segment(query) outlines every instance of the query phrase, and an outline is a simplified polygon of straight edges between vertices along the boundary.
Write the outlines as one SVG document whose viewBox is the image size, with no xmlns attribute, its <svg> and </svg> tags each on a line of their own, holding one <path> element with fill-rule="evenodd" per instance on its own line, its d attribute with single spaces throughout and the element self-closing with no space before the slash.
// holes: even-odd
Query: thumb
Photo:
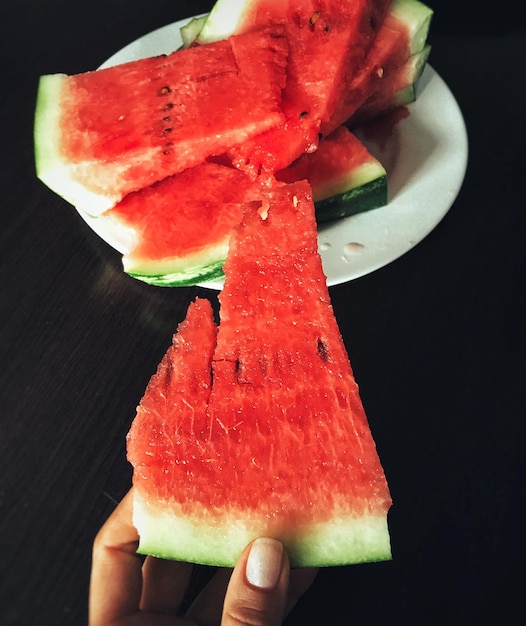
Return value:
<svg viewBox="0 0 526 626">
<path fill-rule="evenodd" d="M 279 626 L 283 623 L 289 580 L 289 573 L 290 569 L 288 557 L 281 543 L 275 539 L 265 538 L 259 538 L 247 546 L 239 558 L 230 580 L 225 597 L 221 626 L 241 626 L 245 624 L 255 626 Z"/>
</svg>

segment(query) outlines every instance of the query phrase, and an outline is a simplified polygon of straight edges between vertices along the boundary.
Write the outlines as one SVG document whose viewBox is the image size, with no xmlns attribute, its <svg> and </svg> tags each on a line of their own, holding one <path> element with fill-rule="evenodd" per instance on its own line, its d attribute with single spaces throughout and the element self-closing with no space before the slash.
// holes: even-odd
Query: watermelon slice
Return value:
<svg viewBox="0 0 526 626">
<path fill-rule="evenodd" d="M 261 535 L 276 537 L 285 543 L 293 566 L 335 565 L 389 559 L 391 555 L 387 519 L 391 498 L 332 307 L 317 248 L 317 235 L 314 208 L 308 183 L 304 181 L 271 189 L 259 209 L 250 204 L 230 243 L 224 288 L 220 295 L 220 322 L 216 336 L 210 305 L 196 301 L 145 392 L 127 438 L 128 457 L 134 468 L 134 520 L 140 536 L 139 552 L 186 561 L 232 566 L 247 543 Z"/>
<path fill-rule="evenodd" d="M 302 155 L 288 167 L 276 173 L 276 179 L 288 183 L 305 179 L 310 183 L 316 208 L 316 217 L 319 224 L 377 208 L 386 205 L 388 200 L 387 174 L 384 167 L 346 127 L 342 126 L 321 141 L 316 152 Z"/>
<path fill-rule="evenodd" d="M 234 164 L 254 174 L 273 172 L 286 166 L 303 153 L 316 149 L 320 124 L 329 119 L 346 91 L 345 77 L 361 64 L 373 42 L 389 5 L 389 0 L 355 0 L 351 2 L 336 0 L 301 0 L 217 0 L 197 37 L 196 43 L 216 41 L 236 34 L 250 32 L 272 24 L 283 26 L 290 46 L 287 68 L 287 81 L 282 104 L 287 121 L 251 141 L 245 142 L 229 151 Z"/>
<path fill-rule="evenodd" d="M 241 219 L 244 205 L 252 201 L 261 202 L 263 182 L 260 178 L 253 179 L 242 171 L 218 163 L 206 162 L 128 195 L 114 207 L 97 218 L 114 240 L 119 242 L 124 270 L 133 277 L 157 286 L 184 286 L 213 280 L 223 277 L 222 265 L 226 259 L 231 232 Z M 277 173 L 277 181 L 290 182 L 305 179 L 311 184 L 316 204 L 316 216 L 319 223 L 379 207 L 387 204 L 387 179 L 385 169 L 344 126 L 322 141 L 317 152 L 303 155 L 289 167 Z"/>
<path fill-rule="evenodd" d="M 279 28 L 262 30 L 205 46 L 194 47 L 105 69 L 72 76 L 58 74 L 41 76 L 35 118 L 35 139 L 37 174 L 50 188 L 80 209 L 92 215 L 98 215 L 115 204 L 127 194 L 204 161 L 207 156 L 223 152 L 228 148 L 280 123 L 284 118 L 279 104 L 286 77 L 287 42 Z"/>
<path fill-rule="evenodd" d="M 427 44 L 421 51 L 412 55 L 405 63 L 386 74 L 381 83 L 370 95 L 364 103 L 357 110 L 348 123 L 354 128 L 360 125 L 366 124 L 375 118 L 395 108 L 407 105 L 415 101 L 417 96 L 417 84 L 427 63 L 431 47 Z"/>
<path fill-rule="evenodd" d="M 106 229 L 121 243 L 124 270 L 133 277 L 158 286 L 184 286 L 214 279 L 223 276 L 222 267 L 227 255 L 229 240 L 233 228 L 242 218 L 243 204 L 260 197 L 260 184 L 239 170 L 219 164 L 205 162 L 128 195 L 114 207 L 96 219 L 106 222 Z"/>
<path fill-rule="evenodd" d="M 405 65 L 410 57 L 420 53 L 425 47 L 433 11 L 418 0 L 392 0 L 389 10 L 363 63 L 359 68 L 354 68 L 346 78 L 346 90 L 330 118 L 321 125 L 322 134 L 330 133 L 339 126 L 349 121 L 355 113 L 374 92 L 381 91 L 386 94 L 393 88 L 392 82 L 386 82 L 386 77 L 400 67 Z M 428 49 L 425 61 L 429 53 Z"/>
</svg>

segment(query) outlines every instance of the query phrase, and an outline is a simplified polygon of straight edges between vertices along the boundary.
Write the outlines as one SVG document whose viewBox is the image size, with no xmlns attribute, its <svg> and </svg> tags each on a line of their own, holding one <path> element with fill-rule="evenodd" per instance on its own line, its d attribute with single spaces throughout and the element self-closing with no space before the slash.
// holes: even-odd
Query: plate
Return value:
<svg viewBox="0 0 526 626">
<path fill-rule="evenodd" d="M 392 262 L 410 250 L 427 236 L 449 211 L 460 189 L 465 176 L 468 154 L 468 138 L 462 113 L 452 93 L 444 81 L 428 63 L 418 83 L 417 101 L 408 106 L 409 115 L 394 126 L 392 134 L 382 144 L 364 139 L 364 143 L 386 168 L 388 175 L 388 204 L 380 208 L 320 226 L 318 236 L 321 258 L 329 286 L 346 282 L 368 274 Z M 168 54 L 181 46 L 180 28 L 189 18 L 158 29 L 134 41 L 117 52 L 102 64 L 101 68 L 164 53 Z M 119 237 L 95 219 L 81 213 L 92 229 L 108 243 L 122 253 Z M 215 281 L 200 284 L 211 289 L 222 289 L 223 281 Z"/>
</svg>

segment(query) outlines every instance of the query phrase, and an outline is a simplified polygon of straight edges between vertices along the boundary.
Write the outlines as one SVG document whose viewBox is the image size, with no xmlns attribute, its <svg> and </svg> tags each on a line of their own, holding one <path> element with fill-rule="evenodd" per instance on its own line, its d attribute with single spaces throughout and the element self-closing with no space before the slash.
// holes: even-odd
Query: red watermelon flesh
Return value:
<svg viewBox="0 0 526 626">
<path fill-rule="evenodd" d="M 35 122 L 37 173 L 43 181 L 78 208 L 94 215 L 110 208 L 126 194 L 151 184 L 167 176 L 199 164 L 210 155 L 216 154 L 282 122 L 281 97 L 285 83 L 288 45 L 280 27 L 229 38 L 209 45 L 180 50 L 169 55 L 149 58 L 114 67 L 72 76 L 58 74 L 41 77 Z"/>
<path fill-rule="evenodd" d="M 145 468 L 144 480 L 157 476 L 158 483 L 153 483 L 155 490 L 161 490 L 160 496 L 167 497 L 162 491 L 168 485 L 163 478 L 163 466 L 169 472 L 173 471 L 172 466 L 177 457 L 171 453 L 171 445 L 177 435 L 177 430 L 172 432 L 172 428 L 180 428 L 185 433 L 197 428 L 194 417 L 205 415 L 211 390 L 211 365 L 216 342 L 217 330 L 210 301 L 206 299 L 197 299 L 188 309 L 186 318 L 179 326 L 170 346 L 149 383 L 149 389 L 155 389 L 157 393 L 145 394 L 142 400 L 128 437 L 128 454 L 135 466 L 135 483 L 141 485 L 141 468 Z"/>
<path fill-rule="evenodd" d="M 259 210 L 250 205 L 233 237 L 225 269 L 226 281 L 220 296 L 220 322 L 212 360 L 212 388 L 205 407 L 200 395 L 194 404 L 195 389 L 203 391 L 207 384 L 206 366 L 198 366 L 197 380 L 184 392 L 173 394 L 171 390 L 185 387 L 189 369 L 176 349 L 162 366 L 164 373 L 152 377 L 128 435 L 128 456 L 134 467 L 135 521 L 141 537 L 139 551 L 169 558 L 221 565 L 233 565 L 244 546 L 258 535 L 274 536 L 284 542 L 294 566 L 342 564 L 391 558 L 386 518 L 391 502 L 390 495 L 331 304 L 318 252 L 314 207 L 307 182 L 273 188 Z M 185 333 L 178 341 L 191 355 L 208 363 L 210 350 L 207 331 L 204 347 L 196 331 L 194 345 Z"/>
</svg>

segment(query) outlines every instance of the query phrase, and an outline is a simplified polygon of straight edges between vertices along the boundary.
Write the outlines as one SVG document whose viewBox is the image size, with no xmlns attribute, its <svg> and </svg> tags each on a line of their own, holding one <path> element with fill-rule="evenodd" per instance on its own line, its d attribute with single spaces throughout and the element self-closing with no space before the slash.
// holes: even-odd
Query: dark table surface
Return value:
<svg viewBox="0 0 526 626">
<path fill-rule="evenodd" d="M 524 184 L 526 160 L 525 101 L 526 30 L 509 2 L 498 15 L 477 11 L 478 2 L 435 2 L 436 13 L 430 37 L 433 48 L 430 62 L 458 99 L 467 126 L 470 150 L 465 181 L 448 215 L 419 245 L 391 264 L 357 280 L 331 288 L 330 293 L 392 491 L 394 506 L 389 516 L 394 558 L 392 562 L 323 570 L 287 623 L 400 625 L 509 623 L 523 603 L 525 540 L 524 290 Z M 86 624 L 91 544 L 95 533 L 130 485 L 131 471 L 125 457 L 125 436 L 142 392 L 191 301 L 198 293 L 214 299 L 217 292 L 200 288 L 162 289 L 141 284 L 122 273 L 119 255 L 93 233 L 73 209 L 36 179 L 33 160 L 32 126 L 38 75 L 57 72 L 73 73 L 93 69 L 128 42 L 163 25 L 210 9 L 211 1 L 111 0 L 25 2 L 3 0 L 0 8 L 2 60 L 1 130 L 0 331 L 0 621 L 1 625 Z"/>
</svg>

